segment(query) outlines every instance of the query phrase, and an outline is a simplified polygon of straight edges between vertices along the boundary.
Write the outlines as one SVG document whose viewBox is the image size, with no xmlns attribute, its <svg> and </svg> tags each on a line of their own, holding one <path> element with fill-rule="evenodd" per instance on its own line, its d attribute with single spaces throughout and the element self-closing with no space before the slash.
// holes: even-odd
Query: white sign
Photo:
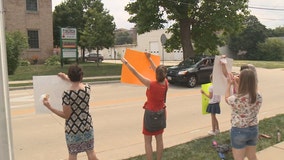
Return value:
<svg viewBox="0 0 284 160">
<path fill-rule="evenodd" d="M 213 71 L 213 78 L 214 94 L 219 95 L 224 95 L 226 90 L 227 84 L 227 79 L 223 73 L 222 70 L 222 65 L 220 63 L 221 56 L 215 56 Z M 232 70 L 233 59 L 229 58 L 226 58 L 227 62 L 226 67 L 228 72 L 230 73 Z"/>
<path fill-rule="evenodd" d="M 49 95 L 49 101 L 52 107 L 53 107 L 59 110 L 62 110 L 62 96 L 64 91 L 69 89 L 71 85 L 72 84 L 68 82 L 63 80 L 59 77 L 56 75 L 52 75 L 54 76 L 33 76 L 33 85 L 34 93 L 35 109 L 36 113 L 50 113 L 50 111 L 43 105 L 42 100 L 42 95 L 47 94 Z"/>
<path fill-rule="evenodd" d="M 63 50 L 63 54 L 62 52 L 64 58 L 76 58 L 77 53 L 76 50 L 77 49 L 61 49 Z"/>
<path fill-rule="evenodd" d="M 64 39 L 77 39 L 77 32 L 76 28 L 61 28 L 61 35 L 62 33 L 61 38 Z"/>
</svg>

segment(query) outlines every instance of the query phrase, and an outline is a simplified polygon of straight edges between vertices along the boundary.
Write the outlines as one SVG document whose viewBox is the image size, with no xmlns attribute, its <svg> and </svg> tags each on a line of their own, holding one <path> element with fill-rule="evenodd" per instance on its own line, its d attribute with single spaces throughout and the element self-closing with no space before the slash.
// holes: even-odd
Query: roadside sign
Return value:
<svg viewBox="0 0 284 160">
<path fill-rule="evenodd" d="M 60 39 L 61 55 L 61 66 L 63 66 L 63 59 L 66 58 L 76 58 L 77 63 L 78 62 L 78 58 L 77 41 L 77 29 L 75 28 L 61 28 Z"/>
</svg>

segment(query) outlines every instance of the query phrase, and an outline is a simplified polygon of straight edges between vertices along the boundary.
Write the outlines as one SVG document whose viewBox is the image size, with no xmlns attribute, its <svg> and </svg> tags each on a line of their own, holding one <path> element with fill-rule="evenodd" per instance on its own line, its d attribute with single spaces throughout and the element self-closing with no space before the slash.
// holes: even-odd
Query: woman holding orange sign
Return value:
<svg viewBox="0 0 284 160">
<path fill-rule="evenodd" d="M 141 83 L 147 87 L 146 94 L 147 100 L 143 107 L 145 109 L 143 126 L 143 130 L 146 156 L 147 160 L 153 160 L 152 153 L 153 155 L 152 140 L 152 136 L 155 136 L 156 142 L 157 160 L 161 160 L 163 151 L 163 134 L 166 123 L 166 108 L 165 102 L 166 100 L 166 95 L 168 87 L 168 83 L 166 78 L 167 70 L 165 66 L 161 65 L 157 67 L 151 58 L 151 53 L 145 53 L 145 55 L 151 64 L 151 68 L 155 71 L 156 75 L 156 80 L 150 80 L 149 78 L 145 77 L 140 73 L 124 58 L 120 59 L 126 67 L 138 78 Z M 156 119 L 159 125 L 155 125 Z M 150 118 L 155 117 L 152 119 Z"/>
</svg>

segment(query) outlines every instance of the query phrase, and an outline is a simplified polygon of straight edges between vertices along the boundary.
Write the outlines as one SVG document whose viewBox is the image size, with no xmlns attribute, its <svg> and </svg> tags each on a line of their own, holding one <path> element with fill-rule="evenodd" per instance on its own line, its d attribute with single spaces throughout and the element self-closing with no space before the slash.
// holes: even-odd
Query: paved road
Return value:
<svg viewBox="0 0 284 160">
<path fill-rule="evenodd" d="M 145 100 L 145 88 L 140 86 L 112 83 L 114 84 L 101 84 L 92 86 L 91 112 L 93 119 L 95 130 L 95 148 L 99 158 L 103 160 L 113 160 L 126 158 L 140 154 L 144 154 L 143 139 L 141 131 L 142 116 L 143 114 L 142 106 Z M 52 114 L 34 114 L 33 90 L 29 89 L 17 90 L 10 91 L 10 94 L 14 148 L 15 160 L 45 160 L 49 159 L 56 160 L 62 160 L 67 158 L 67 151 L 64 136 L 64 121 Z M 173 86 L 171 85 L 168 92 L 167 104 L 168 108 L 168 125 L 164 135 L 165 147 L 168 147 L 195 139 L 199 137 L 206 136 L 211 124 L 209 115 L 201 116 L 200 98 L 200 87 L 191 89 L 180 86 Z M 284 73 L 283 69 L 276 69 L 270 70 L 258 68 L 259 82 L 259 89 L 264 97 L 264 101 L 259 118 L 261 119 L 269 117 L 279 113 L 284 113 L 284 105 L 282 99 L 284 85 L 283 81 L 284 77 Z M 230 128 L 230 108 L 222 101 L 221 105 L 222 113 L 218 118 L 222 132 Z M 79 155 L 78 160 L 83 160 L 87 157 L 83 153 Z"/>
</svg>

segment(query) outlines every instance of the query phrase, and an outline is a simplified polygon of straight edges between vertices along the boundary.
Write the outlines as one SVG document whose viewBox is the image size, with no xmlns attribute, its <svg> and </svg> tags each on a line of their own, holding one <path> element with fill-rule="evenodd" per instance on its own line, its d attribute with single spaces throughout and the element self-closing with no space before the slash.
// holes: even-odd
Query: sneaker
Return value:
<svg viewBox="0 0 284 160">
<path fill-rule="evenodd" d="M 207 132 L 209 133 L 207 134 L 212 135 L 216 135 L 216 133 L 211 130 Z"/>
<path fill-rule="evenodd" d="M 216 129 L 215 132 L 215 134 L 219 134 L 220 132 L 220 130 Z"/>
</svg>

